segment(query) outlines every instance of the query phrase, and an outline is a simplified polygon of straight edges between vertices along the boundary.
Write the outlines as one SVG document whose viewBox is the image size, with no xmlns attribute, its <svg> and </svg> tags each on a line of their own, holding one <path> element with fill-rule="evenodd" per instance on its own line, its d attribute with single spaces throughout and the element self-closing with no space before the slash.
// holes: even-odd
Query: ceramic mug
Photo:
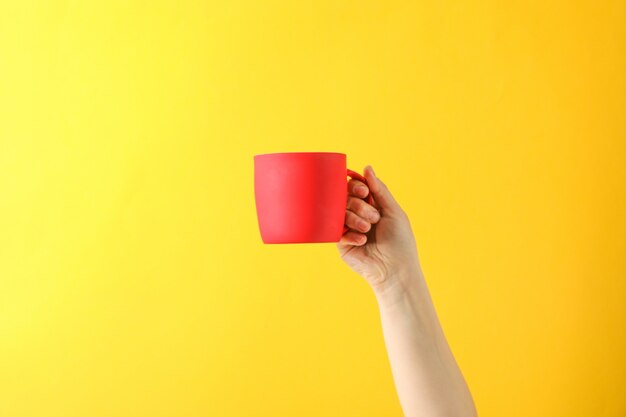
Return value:
<svg viewBox="0 0 626 417">
<path fill-rule="evenodd" d="M 346 206 L 348 197 L 347 176 L 367 183 L 363 176 L 346 168 L 346 154 L 327 152 L 295 152 L 254 155 L 254 183 L 257 218 L 263 243 L 305 243 L 338 242 L 349 229 L 344 225 Z M 372 205 L 372 198 L 369 194 L 365 201 Z"/>
</svg>

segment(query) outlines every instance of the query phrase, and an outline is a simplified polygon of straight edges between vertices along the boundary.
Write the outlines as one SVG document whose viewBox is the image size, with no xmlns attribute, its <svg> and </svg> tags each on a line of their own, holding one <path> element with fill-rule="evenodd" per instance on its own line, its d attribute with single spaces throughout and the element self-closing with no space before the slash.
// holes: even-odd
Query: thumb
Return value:
<svg viewBox="0 0 626 417">
<path fill-rule="evenodd" d="M 368 184 L 369 189 L 373 196 L 376 202 L 382 210 L 394 211 L 400 208 L 398 204 L 385 184 L 376 176 L 372 167 L 369 165 L 365 167 L 364 174 Z"/>
</svg>

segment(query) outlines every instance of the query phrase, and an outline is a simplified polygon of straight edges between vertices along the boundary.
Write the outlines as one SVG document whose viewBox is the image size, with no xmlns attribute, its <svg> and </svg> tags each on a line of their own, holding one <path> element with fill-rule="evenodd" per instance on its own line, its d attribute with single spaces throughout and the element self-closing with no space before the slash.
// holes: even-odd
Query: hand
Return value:
<svg viewBox="0 0 626 417">
<path fill-rule="evenodd" d="M 348 185 L 349 192 L 345 222 L 350 229 L 337 244 L 342 259 L 355 271 L 365 278 L 374 290 L 380 309 L 382 326 L 395 384 L 403 411 L 405 416 L 434 416 L 451 415 L 476 417 L 476 411 L 471 394 L 444 336 L 419 264 L 415 240 L 408 217 L 382 181 L 376 177 L 372 168 L 368 166 L 365 170 L 367 185 L 357 180 L 351 180 Z M 374 205 L 369 205 L 363 200 L 371 191 Z"/>
<path fill-rule="evenodd" d="M 366 166 L 364 174 L 368 184 L 353 179 L 348 182 L 348 197 L 345 223 L 350 229 L 337 244 L 341 258 L 357 273 L 365 278 L 376 292 L 393 284 L 392 280 L 405 271 L 420 271 L 415 240 L 408 217 L 396 201 L 386 186 L 375 174 L 371 166 Z M 363 200 L 371 191 L 374 201 L 373 207 Z"/>
</svg>

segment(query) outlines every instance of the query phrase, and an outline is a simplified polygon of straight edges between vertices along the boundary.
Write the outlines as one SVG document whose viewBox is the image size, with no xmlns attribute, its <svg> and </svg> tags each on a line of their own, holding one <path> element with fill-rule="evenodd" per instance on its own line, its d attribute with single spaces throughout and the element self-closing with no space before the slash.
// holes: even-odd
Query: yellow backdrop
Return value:
<svg viewBox="0 0 626 417">
<path fill-rule="evenodd" d="M 116 1 L 0 2 L 0 416 L 234 416 L 401 416 L 384 348 L 375 299 L 364 282 L 339 261 L 334 244 L 263 246 L 257 229 L 253 191 L 253 154 L 280 151 L 334 151 L 347 153 L 350 168 L 372 164 L 411 216 L 428 282 L 449 341 L 470 386 L 481 416 L 626 416 L 626 112 L 626 5 L 619 1 L 560 2 L 430 1 Z"/>
</svg>

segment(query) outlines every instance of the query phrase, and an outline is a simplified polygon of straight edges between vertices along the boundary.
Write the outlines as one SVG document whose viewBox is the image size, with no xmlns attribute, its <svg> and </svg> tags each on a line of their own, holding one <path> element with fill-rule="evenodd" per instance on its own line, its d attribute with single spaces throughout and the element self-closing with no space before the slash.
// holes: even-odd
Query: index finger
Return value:
<svg viewBox="0 0 626 417">
<path fill-rule="evenodd" d="M 363 198 L 367 197 L 369 193 L 369 189 L 365 183 L 361 181 L 355 179 L 351 179 L 348 183 L 348 194 L 356 197 Z"/>
</svg>

